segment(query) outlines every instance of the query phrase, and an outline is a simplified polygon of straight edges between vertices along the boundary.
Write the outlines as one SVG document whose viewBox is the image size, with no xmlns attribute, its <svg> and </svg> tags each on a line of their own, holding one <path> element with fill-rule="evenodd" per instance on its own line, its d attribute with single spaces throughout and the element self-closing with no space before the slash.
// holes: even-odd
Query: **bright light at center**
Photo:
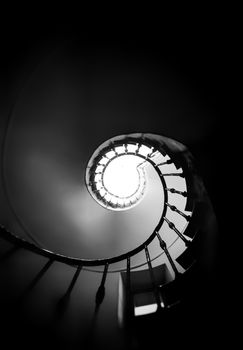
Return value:
<svg viewBox="0 0 243 350">
<path fill-rule="evenodd" d="M 133 155 L 123 155 L 112 160 L 108 165 L 105 170 L 103 179 L 104 185 L 109 192 L 110 193 L 120 198 L 126 198 L 130 197 L 136 193 L 139 190 L 141 183 L 145 180 L 140 178 L 143 177 L 143 172 L 137 166 L 142 163 L 141 158 Z"/>
</svg>

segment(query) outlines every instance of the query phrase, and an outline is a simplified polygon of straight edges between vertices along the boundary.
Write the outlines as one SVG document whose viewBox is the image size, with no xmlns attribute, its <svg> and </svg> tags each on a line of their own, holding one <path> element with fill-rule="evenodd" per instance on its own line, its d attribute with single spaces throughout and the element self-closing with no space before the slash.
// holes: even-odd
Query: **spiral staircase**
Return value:
<svg viewBox="0 0 243 350">
<path fill-rule="evenodd" d="M 134 86 L 141 89 L 137 98 L 144 108 L 143 97 L 147 89 L 147 83 L 153 81 L 154 76 L 145 77 L 148 81 L 141 87 L 140 72 L 135 72 L 122 87 L 112 85 L 117 81 L 121 83 L 125 71 L 135 65 L 122 67 L 117 77 L 112 76 L 121 64 L 119 60 L 109 68 L 111 63 L 103 53 L 97 64 L 94 52 L 84 54 L 72 46 L 71 66 L 68 46 L 58 51 L 40 66 L 28 83 L 10 114 L 4 130 L 2 152 L 3 215 L 1 219 L 1 304 L 3 324 L 3 335 L 10 346 L 17 342 L 26 348 L 41 348 L 46 347 L 72 349 L 80 348 L 133 349 L 147 348 L 157 342 L 183 344 L 185 337 L 198 328 L 193 323 L 193 317 L 202 311 L 208 300 L 207 295 L 214 263 L 214 247 L 217 237 L 217 224 L 210 200 L 191 153 L 182 143 L 161 135 L 161 125 L 169 122 L 158 117 L 141 117 L 142 110 L 134 111 L 135 117 L 120 115 L 113 117 L 113 103 L 116 98 L 115 108 L 120 108 L 125 98 L 125 109 L 130 106 Z M 144 167 L 146 194 L 141 192 L 141 197 L 119 203 L 119 198 L 114 199 L 104 186 L 103 169 L 115 159 L 124 156 L 133 156 L 139 158 Z M 80 106 L 73 110 L 74 94 L 82 94 Z M 98 97 L 104 81 L 106 101 Z M 78 58 L 86 56 L 80 65 Z M 150 94 L 150 104 L 156 102 Z M 81 119 L 76 110 L 83 111 Z M 83 80 L 83 86 L 79 86 L 79 79 Z M 111 110 L 107 110 L 108 103 L 112 105 Z M 71 153 L 78 148 L 72 159 Z"/>
</svg>

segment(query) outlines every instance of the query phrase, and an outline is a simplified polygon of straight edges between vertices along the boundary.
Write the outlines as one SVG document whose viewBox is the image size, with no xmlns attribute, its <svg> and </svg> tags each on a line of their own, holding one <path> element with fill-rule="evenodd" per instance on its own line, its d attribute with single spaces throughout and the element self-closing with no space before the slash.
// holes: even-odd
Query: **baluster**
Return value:
<svg viewBox="0 0 243 350">
<path fill-rule="evenodd" d="M 185 191 L 179 191 L 173 188 L 166 188 L 164 189 L 174 194 L 175 193 L 181 195 L 185 197 L 187 197 L 187 192 Z"/>
<path fill-rule="evenodd" d="M 107 263 L 106 262 L 104 269 L 102 279 L 99 287 L 96 294 L 96 307 L 95 309 L 97 313 L 99 307 L 103 301 L 105 294 L 105 283 L 107 275 L 108 269 L 109 264 Z"/>
<path fill-rule="evenodd" d="M 44 266 L 39 272 L 30 284 L 26 289 L 22 295 L 18 298 L 17 303 L 21 303 L 24 299 L 31 291 L 48 270 L 53 263 L 55 261 L 52 258 L 48 260 L 48 261 Z"/>
<path fill-rule="evenodd" d="M 105 265 L 101 282 L 96 294 L 95 303 L 95 308 L 91 322 L 90 328 L 87 333 L 82 345 L 84 345 L 86 349 L 89 345 L 90 348 L 94 348 L 94 342 L 95 338 L 94 335 L 96 327 L 97 317 L 98 312 L 100 306 L 103 301 L 105 294 L 105 283 L 107 275 L 109 265 L 107 262 Z"/>
<path fill-rule="evenodd" d="M 130 261 L 130 257 L 128 257 L 127 260 L 126 278 L 126 295 L 127 303 L 126 301 L 127 307 L 127 318 L 129 322 L 130 318 L 133 314 L 132 293 L 131 295 L 131 270 Z"/>
<path fill-rule="evenodd" d="M 78 278 L 81 271 L 82 270 L 82 266 L 80 265 L 81 266 L 77 266 L 77 268 L 72 279 L 70 284 L 66 292 L 62 298 L 59 301 L 57 305 L 57 310 L 59 317 L 62 316 L 68 304 L 70 297 L 72 291 Z"/>
<path fill-rule="evenodd" d="M 173 223 L 170 221 L 165 217 L 164 218 L 164 219 L 167 223 L 169 227 L 170 228 L 183 240 L 186 246 L 189 246 L 191 242 L 185 238 L 181 232 L 175 227 L 174 223 Z"/>
<path fill-rule="evenodd" d="M 66 292 L 64 297 L 68 297 L 70 296 L 76 282 L 82 269 L 82 265 L 78 266 L 77 267 L 77 268 L 75 272 L 71 282 Z"/>
<path fill-rule="evenodd" d="M 170 159 L 169 159 L 165 161 L 155 165 L 157 167 L 169 164 L 172 164 L 172 160 Z"/>
<path fill-rule="evenodd" d="M 154 148 L 153 146 L 150 150 L 151 152 L 146 155 L 146 159 L 151 158 L 151 156 L 155 153 Z"/>
<path fill-rule="evenodd" d="M 159 290 L 157 286 L 157 285 L 154 274 L 152 266 L 149 252 L 147 246 L 145 246 L 145 253 L 147 261 L 147 262 L 149 269 L 150 277 L 153 288 L 153 290 L 155 298 L 157 305 L 157 311 L 160 311 L 162 309 L 161 304 L 161 300 Z"/>
<path fill-rule="evenodd" d="M 138 144 L 138 148 L 136 149 L 135 154 L 138 154 L 140 149 L 142 145 L 143 144 Z"/>
<path fill-rule="evenodd" d="M 183 177 L 185 177 L 184 173 L 168 173 L 164 174 L 160 174 L 160 176 L 177 176 L 185 178 Z"/>
<path fill-rule="evenodd" d="M 112 149 L 114 152 L 116 156 L 118 156 L 118 152 L 117 152 L 115 147 L 112 148 Z"/>
<path fill-rule="evenodd" d="M 181 211 L 173 205 L 170 205 L 170 204 L 166 202 L 165 204 L 173 211 L 177 212 L 178 214 L 182 216 L 188 221 L 190 220 L 191 216 L 189 215 L 187 215 Z"/>
<path fill-rule="evenodd" d="M 179 277 L 180 274 L 176 267 L 176 266 L 167 248 L 167 246 L 165 242 L 161 237 L 157 231 L 155 231 L 158 239 L 159 241 L 160 246 L 165 253 L 174 272 L 175 273 L 175 277 Z"/>
<path fill-rule="evenodd" d="M 154 151 L 149 155 L 150 159 L 154 157 L 155 155 L 159 153 L 159 152 L 160 151 L 156 150 Z"/>
</svg>

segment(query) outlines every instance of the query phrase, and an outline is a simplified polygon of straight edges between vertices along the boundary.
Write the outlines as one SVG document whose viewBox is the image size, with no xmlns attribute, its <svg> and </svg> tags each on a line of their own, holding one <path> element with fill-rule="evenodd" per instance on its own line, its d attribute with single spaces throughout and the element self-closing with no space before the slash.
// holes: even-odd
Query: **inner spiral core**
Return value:
<svg viewBox="0 0 243 350">
<path fill-rule="evenodd" d="M 107 166 L 104 171 L 103 177 L 103 181 L 104 187 L 110 194 L 118 198 L 123 199 L 128 198 L 132 199 L 133 196 L 140 196 L 144 190 L 145 184 L 145 176 L 144 172 L 141 167 L 141 158 L 133 155 L 122 155 L 122 156 L 114 158 Z"/>
<path fill-rule="evenodd" d="M 98 149 L 93 155 L 90 160 L 86 170 L 86 184 L 89 191 L 92 196 L 99 204 L 108 209 L 115 210 L 126 210 L 131 208 L 138 204 L 145 193 L 146 187 L 146 175 L 145 168 L 147 164 L 146 157 L 150 156 L 154 151 L 153 147 L 152 147 L 139 143 L 122 142 L 116 145 L 112 144 L 104 149 Z"/>
</svg>

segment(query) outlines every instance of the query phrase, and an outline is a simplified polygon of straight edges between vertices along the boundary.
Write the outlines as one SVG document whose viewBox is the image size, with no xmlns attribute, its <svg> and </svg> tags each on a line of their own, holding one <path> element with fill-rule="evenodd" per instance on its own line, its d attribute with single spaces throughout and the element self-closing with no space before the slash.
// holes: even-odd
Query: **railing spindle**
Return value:
<svg viewBox="0 0 243 350">
<path fill-rule="evenodd" d="M 147 262 L 149 269 L 150 277 L 153 288 L 153 290 L 154 294 L 158 309 L 157 309 L 158 311 L 161 310 L 161 300 L 160 295 L 155 278 L 151 262 L 150 254 L 149 253 L 148 248 L 149 247 L 145 246 L 145 253 Z"/>
<path fill-rule="evenodd" d="M 80 266 L 77 266 L 77 268 L 75 272 L 71 282 L 65 294 L 65 298 L 66 297 L 70 296 L 71 293 L 77 280 L 82 269 L 82 268 L 81 264 Z"/>
<path fill-rule="evenodd" d="M 133 314 L 132 296 L 131 291 L 131 261 L 130 257 L 127 257 L 127 261 L 126 278 L 126 297 L 127 303 L 126 301 L 127 307 L 127 317 L 129 321 L 130 319 L 130 318 Z"/>
<path fill-rule="evenodd" d="M 165 253 L 173 270 L 175 274 L 175 277 L 178 277 L 180 274 L 176 267 L 176 266 L 167 248 L 167 246 L 165 242 L 161 237 L 157 231 L 156 230 L 156 234 L 159 241 L 160 246 Z"/>
<path fill-rule="evenodd" d="M 172 160 L 170 159 L 169 159 L 165 161 L 155 165 L 157 167 L 169 164 L 172 164 Z"/>
<path fill-rule="evenodd" d="M 174 194 L 178 194 L 183 196 L 186 197 L 187 197 L 187 192 L 185 191 L 180 191 L 173 188 L 165 188 L 165 190 L 170 192 Z"/>
<path fill-rule="evenodd" d="M 185 218 L 188 222 L 189 221 L 191 217 L 190 215 L 187 215 L 181 211 L 176 207 L 175 206 L 168 203 L 168 202 L 164 203 L 173 211 L 174 211 Z"/>
<path fill-rule="evenodd" d="M 172 229 L 184 242 L 186 246 L 189 246 L 191 242 L 185 238 L 181 232 L 175 227 L 174 223 L 173 223 L 170 221 L 165 217 L 164 218 L 164 219 L 167 223 L 170 229 Z"/>
<path fill-rule="evenodd" d="M 47 263 L 44 266 L 39 272 L 26 289 L 20 297 L 18 298 L 17 303 L 21 303 L 25 298 L 33 289 L 40 280 L 48 270 L 50 268 L 54 261 L 53 259 L 49 259 Z"/>
<path fill-rule="evenodd" d="M 96 294 L 96 312 L 103 301 L 105 294 L 105 283 L 107 275 L 108 269 L 109 264 L 107 263 L 106 262 L 104 269 L 102 279 L 99 287 Z"/>
<path fill-rule="evenodd" d="M 57 308 L 58 316 L 61 317 L 66 309 L 68 305 L 70 298 L 71 293 L 79 276 L 80 272 L 82 269 L 82 265 L 78 266 L 77 266 L 76 270 L 69 286 L 66 292 L 63 296 L 59 301 L 57 305 Z"/>
<path fill-rule="evenodd" d="M 177 176 L 185 178 L 183 177 L 185 177 L 184 173 L 165 173 L 167 174 L 163 174 L 159 175 L 164 177 L 165 176 Z"/>
</svg>

